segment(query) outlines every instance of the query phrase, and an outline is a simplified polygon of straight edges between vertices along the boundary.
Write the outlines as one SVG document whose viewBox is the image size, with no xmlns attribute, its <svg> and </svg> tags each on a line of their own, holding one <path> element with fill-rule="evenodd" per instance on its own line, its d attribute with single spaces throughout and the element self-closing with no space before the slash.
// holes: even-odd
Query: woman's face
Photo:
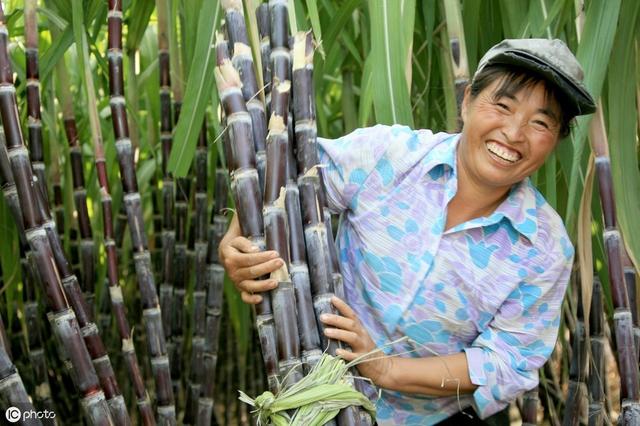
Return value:
<svg viewBox="0 0 640 426">
<path fill-rule="evenodd" d="M 494 96 L 501 82 L 499 78 L 483 90 L 473 99 L 470 95 L 470 87 L 466 90 L 461 112 L 464 125 L 459 150 L 459 162 L 465 173 L 478 186 L 499 191 L 504 191 L 529 176 L 541 167 L 548 155 L 552 152 L 559 140 L 560 122 L 560 112 L 557 103 L 547 96 L 543 83 L 523 88 L 519 92 L 498 97 Z"/>
</svg>

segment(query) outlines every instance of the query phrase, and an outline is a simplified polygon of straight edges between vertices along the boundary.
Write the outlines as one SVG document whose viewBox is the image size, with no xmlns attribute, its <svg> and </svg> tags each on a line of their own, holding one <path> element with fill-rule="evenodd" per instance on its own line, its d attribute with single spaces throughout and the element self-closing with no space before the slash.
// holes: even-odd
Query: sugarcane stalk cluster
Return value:
<svg viewBox="0 0 640 426">
<path fill-rule="evenodd" d="M 312 80 L 314 43 L 310 33 L 300 33 L 289 37 L 287 1 L 274 0 L 259 6 L 256 12 L 261 39 L 262 75 L 272 77 L 261 86 L 270 101 L 266 109 L 262 104 L 262 94 L 256 86 L 255 70 L 247 40 L 242 5 L 237 1 L 223 1 L 228 42 L 220 36 L 217 45 L 216 80 L 225 115 L 226 131 L 230 140 L 225 144 L 233 194 L 241 233 L 261 249 L 276 250 L 284 264 L 270 276 L 279 284 L 256 306 L 256 321 L 270 388 L 273 393 L 297 383 L 318 361 L 325 347 L 334 354 L 338 343 L 325 339 L 317 318 L 320 314 L 334 312 L 330 299 L 337 292 L 343 297 L 342 283 L 332 234 L 327 226 L 331 218 L 325 206 L 316 147 L 315 103 Z M 361 419 L 355 407 L 347 407 L 338 417 L 340 424 L 359 424 Z M 268 132 L 265 136 L 262 130 L 265 108 L 269 113 Z M 266 153 L 266 163 L 263 177 L 261 162 L 263 148 Z"/>
</svg>

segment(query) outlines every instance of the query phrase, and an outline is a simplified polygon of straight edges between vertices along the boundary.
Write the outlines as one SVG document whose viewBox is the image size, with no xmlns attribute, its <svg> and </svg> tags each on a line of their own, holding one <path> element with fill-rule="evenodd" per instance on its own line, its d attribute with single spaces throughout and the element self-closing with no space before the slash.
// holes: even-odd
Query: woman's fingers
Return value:
<svg viewBox="0 0 640 426">
<path fill-rule="evenodd" d="M 251 304 L 257 304 L 261 302 L 263 297 L 257 294 L 251 294 L 245 291 L 241 291 L 241 298 L 244 303 Z"/>
<path fill-rule="evenodd" d="M 336 355 L 342 358 L 347 361 L 351 361 L 357 358 L 360 354 L 355 353 L 351 351 L 343 349 L 337 349 L 336 351 Z"/>
<path fill-rule="evenodd" d="M 283 266 L 283 261 L 278 258 L 247 267 L 233 268 L 230 267 L 226 269 L 230 277 L 235 284 L 246 280 L 253 280 L 267 275 Z"/>
<path fill-rule="evenodd" d="M 327 314 L 323 314 L 320 319 L 324 324 L 333 326 L 342 329 L 347 330 L 354 331 L 356 330 L 357 322 L 352 319 L 347 318 L 339 315 Z"/>
<path fill-rule="evenodd" d="M 242 236 L 238 236 L 230 240 L 228 245 L 244 253 L 255 253 L 260 251 L 259 247 L 255 246 L 250 240 Z"/>
<path fill-rule="evenodd" d="M 226 266 L 233 267 L 248 267 L 269 261 L 278 257 L 278 253 L 275 251 L 261 251 L 251 243 L 248 239 L 241 237 L 236 237 L 227 246 L 225 256 Z"/>
<path fill-rule="evenodd" d="M 276 280 L 244 280 L 237 284 L 237 287 L 242 291 L 249 293 L 258 293 L 268 291 L 273 289 L 278 286 Z"/>
<path fill-rule="evenodd" d="M 341 329 L 331 328 L 327 328 L 324 330 L 324 334 L 331 339 L 338 340 L 348 344 L 351 346 L 356 346 L 359 338 L 358 334 L 354 332 Z"/>
<path fill-rule="evenodd" d="M 261 277 L 271 273 L 275 271 L 284 265 L 282 259 L 277 258 L 260 264 L 253 265 L 249 267 L 240 269 L 239 274 L 242 278 L 247 279 L 253 279 Z"/>
<path fill-rule="evenodd" d="M 357 316 L 355 312 L 348 306 L 346 302 L 336 296 L 333 296 L 331 300 L 332 303 L 338 310 L 342 315 L 350 319 L 355 320 L 357 319 Z"/>
</svg>

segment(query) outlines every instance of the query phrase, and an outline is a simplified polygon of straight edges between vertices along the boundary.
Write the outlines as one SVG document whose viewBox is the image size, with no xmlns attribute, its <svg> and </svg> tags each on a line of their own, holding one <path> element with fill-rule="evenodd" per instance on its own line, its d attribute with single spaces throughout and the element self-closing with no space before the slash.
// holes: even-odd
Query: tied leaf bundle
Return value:
<svg viewBox="0 0 640 426">
<path fill-rule="evenodd" d="M 311 426 L 322 425 L 335 417 L 341 409 L 352 405 L 361 406 L 370 413 L 371 417 L 375 420 L 375 408 L 371 401 L 362 393 L 354 389 L 347 379 L 348 370 L 350 365 L 345 364 L 343 359 L 329 355 L 325 353 L 309 373 L 299 381 L 291 386 L 284 389 L 276 395 L 268 391 L 253 399 L 241 391 L 239 399 L 255 408 L 254 413 L 257 413 L 258 425 L 291 426 Z M 292 415 L 288 412 L 295 410 Z"/>
</svg>

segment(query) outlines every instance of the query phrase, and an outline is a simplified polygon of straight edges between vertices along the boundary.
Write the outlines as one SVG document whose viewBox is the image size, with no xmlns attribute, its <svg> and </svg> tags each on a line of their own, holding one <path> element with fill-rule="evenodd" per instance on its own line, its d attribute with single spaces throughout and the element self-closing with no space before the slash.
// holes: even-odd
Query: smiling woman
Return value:
<svg viewBox="0 0 640 426">
<path fill-rule="evenodd" d="M 593 112 L 595 104 L 582 85 L 582 71 L 575 57 L 560 40 L 506 40 L 493 48 L 482 59 L 472 82 L 466 89 L 461 113 L 463 122 L 462 133 L 452 135 L 394 125 L 359 129 L 339 139 L 318 139 L 318 150 L 329 209 L 343 216 L 337 239 L 347 301 L 332 299 L 339 313 L 322 315 L 326 336 L 347 343 L 351 349 L 335 352 L 349 361 L 392 341 L 404 340 L 392 347 L 393 352 L 409 356 L 378 358 L 358 365 L 359 372 L 383 390 L 377 404 L 378 424 L 486 424 L 482 419 L 496 415 L 508 424 L 504 410 L 515 397 L 538 385 L 537 371 L 550 355 L 557 337 L 561 306 L 575 254 L 561 219 L 528 179 L 538 169 L 568 131 L 573 116 Z M 220 256 L 246 302 L 257 302 L 264 284 L 253 271 L 268 272 L 277 269 L 262 254 L 245 252 L 246 244 L 235 219 L 220 246 Z"/>
</svg>

